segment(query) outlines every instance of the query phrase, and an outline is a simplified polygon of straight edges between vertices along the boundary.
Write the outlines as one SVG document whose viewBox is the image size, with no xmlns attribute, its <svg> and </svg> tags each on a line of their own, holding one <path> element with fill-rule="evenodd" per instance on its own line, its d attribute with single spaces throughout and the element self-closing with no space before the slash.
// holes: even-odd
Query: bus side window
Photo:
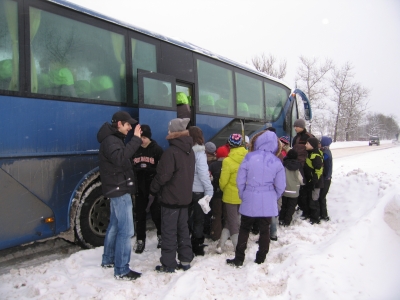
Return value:
<svg viewBox="0 0 400 300">
<path fill-rule="evenodd" d="M 91 79 L 90 84 L 90 88 L 92 96 L 91 98 L 100 100 L 117 101 L 115 94 L 113 81 L 112 80 L 110 76 L 104 75 L 100 75 L 102 76 L 97 76 Z"/>
<path fill-rule="evenodd" d="M 0 61 L 0 89 L 2 89 L 7 90 L 9 87 L 12 75 L 12 59 L 7 59 Z"/>
<path fill-rule="evenodd" d="M 214 99 L 212 96 L 208 95 L 204 95 L 200 96 L 199 110 L 202 112 L 208 112 L 215 113 L 215 104 Z"/>
</svg>

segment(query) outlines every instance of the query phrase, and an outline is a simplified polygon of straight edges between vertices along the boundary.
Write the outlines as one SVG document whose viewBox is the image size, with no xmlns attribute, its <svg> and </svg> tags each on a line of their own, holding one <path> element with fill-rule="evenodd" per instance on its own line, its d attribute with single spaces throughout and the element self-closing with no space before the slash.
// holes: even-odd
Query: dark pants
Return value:
<svg viewBox="0 0 400 300">
<path fill-rule="evenodd" d="M 215 241 L 219 240 L 220 238 L 223 226 L 222 220 L 223 210 L 223 206 L 222 197 L 213 197 L 212 202 L 212 211 L 211 209 L 212 214 L 212 218 L 210 234 L 212 240 Z"/>
<path fill-rule="evenodd" d="M 298 205 L 300 209 L 303 213 L 303 216 L 309 216 L 309 208 L 308 204 L 309 194 L 309 187 L 308 189 L 306 185 L 300 187 L 298 201 Z"/>
<path fill-rule="evenodd" d="M 193 192 L 192 195 L 192 202 L 189 208 L 189 225 L 192 235 L 193 238 L 199 239 L 203 239 L 204 237 L 203 231 L 204 229 L 204 219 L 205 215 L 201 207 L 198 202 L 200 199 L 204 197 L 204 193 L 202 192 Z"/>
<path fill-rule="evenodd" d="M 290 222 L 291 224 L 293 214 L 294 214 L 298 199 L 297 197 L 293 198 L 285 197 L 287 196 L 282 196 L 282 206 L 279 215 L 279 221 L 283 221 L 285 225 L 290 225 Z"/>
<path fill-rule="evenodd" d="M 309 204 L 310 220 L 313 221 L 318 222 L 320 219 L 320 212 L 319 199 L 320 189 L 318 188 L 314 188 L 314 189 L 310 191 Z"/>
<path fill-rule="evenodd" d="M 331 181 L 330 179 L 328 180 L 324 180 L 324 186 L 320 191 L 319 201 L 320 209 L 320 214 L 321 218 L 325 218 L 328 217 L 327 207 L 326 200 L 326 196 L 329 191 L 330 185 L 331 185 Z"/>
<path fill-rule="evenodd" d="M 148 196 L 149 196 L 148 192 L 144 188 L 140 188 L 135 198 L 135 209 L 136 219 L 135 217 L 136 225 L 136 232 L 137 240 L 141 240 L 145 241 L 146 237 L 146 224 L 147 214 L 146 209 L 149 202 Z M 150 208 L 151 217 L 156 227 L 157 231 L 157 235 L 161 235 L 161 208 L 157 198 L 155 198 Z"/>
<path fill-rule="evenodd" d="M 241 214 L 241 221 L 238 239 L 238 242 L 235 253 L 235 259 L 243 262 L 245 258 L 245 251 L 247 247 L 247 243 L 250 231 L 255 221 L 258 220 L 259 224 L 260 235 L 259 240 L 259 249 L 256 255 L 256 259 L 263 262 L 264 261 L 269 250 L 270 236 L 270 231 L 271 217 L 249 217 Z"/>
<path fill-rule="evenodd" d="M 165 266 L 171 268 L 176 268 L 177 264 L 176 259 L 176 252 L 178 252 L 178 259 L 182 262 L 191 262 L 193 258 L 193 254 L 190 240 L 188 224 L 188 208 L 171 208 L 161 207 L 161 223 L 162 241 L 160 262 Z"/>
</svg>

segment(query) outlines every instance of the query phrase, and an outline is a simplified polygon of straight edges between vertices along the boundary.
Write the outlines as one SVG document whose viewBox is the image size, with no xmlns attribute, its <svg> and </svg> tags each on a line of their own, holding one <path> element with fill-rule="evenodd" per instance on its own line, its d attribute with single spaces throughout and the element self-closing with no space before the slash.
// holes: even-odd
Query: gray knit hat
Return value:
<svg viewBox="0 0 400 300">
<path fill-rule="evenodd" d="M 304 119 L 297 119 L 294 123 L 294 127 L 297 127 L 305 129 L 306 125 L 306 123 Z"/>
<path fill-rule="evenodd" d="M 207 142 L 205 145 L 205 150 L 207 153 L 214 154 L 216 151 L 216 145 L 212 142 Z"/>
<path fill-rule="evenodd" d="M 179 119 L 181 118 L 177 118 L 170 121 L 169 124 L 168 128 L 169 132 L 176 132 L 185 131 L 187 126 L 191 119 L 187 118 Z"/>
</svg>

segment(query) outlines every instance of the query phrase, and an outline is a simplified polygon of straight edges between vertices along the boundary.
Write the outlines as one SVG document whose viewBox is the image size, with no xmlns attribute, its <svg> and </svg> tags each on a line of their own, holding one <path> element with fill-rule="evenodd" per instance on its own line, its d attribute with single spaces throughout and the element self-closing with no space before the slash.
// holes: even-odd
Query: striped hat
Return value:
<svg viewBox="0 0 400 300">
<path fill-rule="evenodd" d="M 239 134 L 234 133 L 236 134 L 231 134 L 228 139 L 228 143 L 230 146 L 231 147 L 240 147 L 242 143 L 242 136 Z"/>
<path fill-rule="evenodd" d="M 280 141 L 285 144 L 289 144 L 289 137 L 287 136 L 282 136 L 281 138 L 280 136 Z"/>
</svg>

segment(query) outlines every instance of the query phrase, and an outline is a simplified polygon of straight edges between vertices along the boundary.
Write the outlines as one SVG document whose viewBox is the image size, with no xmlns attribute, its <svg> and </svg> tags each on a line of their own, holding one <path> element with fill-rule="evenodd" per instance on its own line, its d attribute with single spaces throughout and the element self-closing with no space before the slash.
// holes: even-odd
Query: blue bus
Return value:
<svg viewBox="0 0 400 300">
<path fill-rule="evenodd" d="M 293 135 L 292 124 L 299 117 L 311 118 L 311 111 L 307 97 L 299 90 L 292 91 L 285 83 L 257 71 L 249 66 L 238 63 L 191 44 L 166 37 L 105 16 L 62 0 L 0 0 L 0 115 L 2 122 L 0 138 L 0 249 L 60 236 L 88 248 L 102 245 L 107 227 L 109 215 L 109 201 L 102 195 L 98 167 L 98 153 L 97 130 L 118 110 L 127 111 L 141 123 L 150 125 L 155 140 L 165 149 L 168 120 L 178 117 L 191 117 L 191 124 L 202 128 L 206 141 L 212 141 L 218 146 L 224 144 L 231 133 L 242 132 L 249 136 L 270 126 L 276 127 L 278 135 Z"/>
</svg>

